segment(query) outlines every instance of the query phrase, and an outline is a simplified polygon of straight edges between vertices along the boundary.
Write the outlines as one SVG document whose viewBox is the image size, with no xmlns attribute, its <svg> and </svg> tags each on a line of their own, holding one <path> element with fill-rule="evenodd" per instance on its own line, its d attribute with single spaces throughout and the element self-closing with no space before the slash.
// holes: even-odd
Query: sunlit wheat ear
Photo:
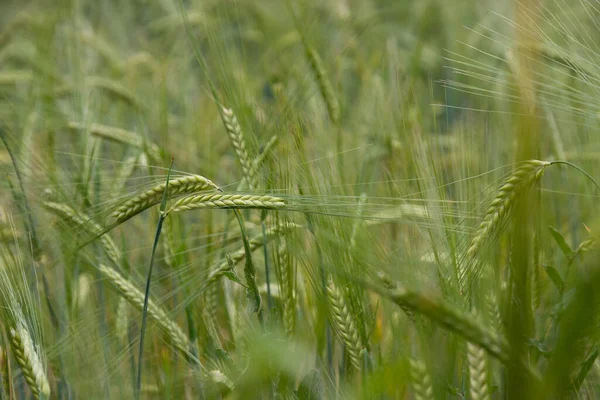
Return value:
<svg viewBox="0 0 600 400">
<path fill-rule="evenodd" d="M 328 78 L 326 71 L 319 55 L 313 47 L 305 43 L 305 52 L 322 96 L 327 108 L 330 119 L 334 124 L 338 124 L 340 119 L 340 109 L 338 101 L 330 81 Z"/>
<path fill-rule="evenodd" d="M 148 308 L 148 317 L 155 322 L 167 336 L 171 339 L 173 344 L 186 356 L 190 356 L 191 345 L 188 338 L 178 325 L 170 319 L 165 311 L 155 304 L 153 300 L 149 299 Z M 129 303 L 139 310 L 143 310 L 144 300 L 144 293 L 137 288 L 114 269 L 101 264 L 98 269 L 104 278 L 108 280 Z"/>
<path fill-rule="evenodd" d="M 65 204 L 47 201 L 42 204 L 46 209 L 62 219 L 76 226 L 80 229 L 85 231 L 91 235 L 100 235 L 104 230 L 103 228 L 87 216 L 74 210 L 74 209 Z M 120 252 L 114 242 L 108 234 L 103 234 L 99 239 L 108 258 L 116 265 L 120 265 Z"/>
<path fill-rule="evenodd" d="M 410 358 L 410 371 L 413 393 L 415 400 L 432 400 L 434 399 L 432 382 L 425 365 L 422 361 L 414 358 Z"/>
<path fill-rule="evenodd" d="M 286 223 L 267 230 L 264 235 L 260 234 L 250 239 L 248 244 L 252 252 L 259 248 L 260 248 L 278 236 L 286 233 L 293 229 L 299 228 L 302 226 L 292 223 Z M 236 274 L 235 270 L 232 270 L 228 261 L 224 261 L 215 268 L 213 268 L 204 282 L 202 288 L 205 288 L 212 284 L 225 275 L 232 280 L 239 283 L 240 281 Z M 235 252 L 228 255 L 229 260 L 234 265 L 244 260 L 246 256 L 245 250 L 243 247 Z"/>
<path fill-rule="evenodd" d="M 488 369 L 487 364 L 487 358 L 484 350 L 480 347 L 471 343 L 467 343 L 467 358 L 469 370 L 469 386 L 472 400 L 485 400 L 490 399 L 487 373 Z"/>
<path fill-rule="evenodd" d="M 241 127 L 232 109 L 221 107 L 220 109 L 223 122 L 242 168 L 243 175 L 247 181 L 249 190 L 254 190 L 257 186 L 257 173 L 256 166 L 251 162 L 246 148 L 246 144 L 242 132 Z"/>
<path fill-rule="evenodd" d="M 211 194 L 191 196 L 183 198 L 175 202 L 167 212 L 177 212 L 205 208 L 245 208 L 272 209 L 283 208 L 286 204 L 284 200 L 278 197 L 272 196 L 240 195 L 216 193 L 217 194 Z"/>
<path fill-rule="evenodd" d="M 347 307 L 343 294 L 330 278 L 326 288 L 326 293 L 332 319 L 332 324 L 341 340 L 345 345 L 352 364 L 359 371 L 362 363 L 360 355 L 362 348 L 361 342 L 358 331 L 353 318 Z"/>
<path fill-rule="evenodd" d="M 510 217 L 511 210 L 518 199 L 525 191 L 537 183 L 542 177 L 547 166 L 552 164 L 549 162 L 534 160 L 530 160 L 525 162 L 515 170 L 503 184 L 489 206 L 482 221 L 479 226 L 473 238 L 467 251 L 467 258 L 470 259 L 476 255 L 486 240 L 489 240 L 496 232 Z"/>
<path fill-rule="evenodd" d="M 17 322 L 16 327 L 11 327 L 9 333 L 11 346 L 16 360 L 33 395 L 37 399 L 50 397 L 50 387 L 41 358 L 38 353 L 38 350 L 34 344 L 28 331 L 21 323 Z"/>
<path fill-rule="evenodd" d="M 88 125 L 72 121 L 68 123 L 68 128 L 76 130 L 88 130 L 93 135 L 103 139 L 129 146 L 132 146 L 144 150 L 147 154 L 149 158 L 155 162 L 161 162 L 160 148 L 155 144 L 145 141 L 144 138 L 137 134 L 123 129 L 99 124 L 92 124 Z"/>
<path fill-rule="evenodd" d="M 143 192 L 138 194 L 128 200 L 120 206 L 112 213 L 112 217 L 118 222 L 122 222 L 134 216 L 150 207 L 160 203 L 167 183 L 163 182 Z M 190 176 L 186 176 L 170 180 L 168 198 L 180 195 L 212 190 L 220 190 L 218 186 L 208 179 L 199 175 L 194 175 Z"/>
</svg>

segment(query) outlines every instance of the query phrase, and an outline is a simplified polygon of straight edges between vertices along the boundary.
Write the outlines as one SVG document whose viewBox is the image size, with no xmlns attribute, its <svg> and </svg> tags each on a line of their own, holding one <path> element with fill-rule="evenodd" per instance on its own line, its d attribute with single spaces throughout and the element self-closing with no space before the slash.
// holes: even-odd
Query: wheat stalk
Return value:
<svg viewBox="0 0 600 400">
<path fill-rule="evenodd" d="M 489 393 L 489 389 L 487 379 L 487 361 L 485 351 L 480 347 L 471 343 L 467 343 L 467 358 L 469 370 L 469 378 L 471 398 L 473 400 L 485 400 L 490 398 Z"/>
<path fill-rule="evenodd" d="M 361 360 L 360 355 L 362 348 L 360 337 L 352 316 L 349 311 L 342 293 L 330 278 L 326 288 L 326 293 L 332 318 L 332 323 L 337 334 L 345 345 L 352 364 L 357 370 L 361 370 Z"/>
<path fill-rule="evenodd" d="M 167 183 L 163 182 L 143 192 L 136 195 L 117 208 L 111 215 L 118 222 L 122 222 L 134 216 L 152 206 L 160 203 Z M 169 180 L 169 189 L 168 197 L 171 198 L 178 195 L 187 194 L 210 190 L 220 190 L 218 186 L 208 179 L 199 175 L 192 175 Z"/>
<path fill-rule="evenodd" d="M 79 213 L 72 208 L 65 204 L 48 201 L 43 203 L 44 207 L 56 215 L 94 236 L 102 235 L 100 239 L 103 248 L 108 257 L 115 265 L 119 265 L 121 257 L 120 252 L 112 239 L 105 233 L 103 228 L 86 215 Z"/>
<path fill-rule="evenodd" d="M 410 365 L 410 371 L 413 393 L 415 400 L 432 400 L 434 399 L 431 379 L 427 371 L 425 364 L 420 360 L 411 357 L 409 361 Z"/>
<path fill-rule="evenodd" d="M 9 331 L 10 341 L 16 360 L 20 367 L 24 377 L 32 393 L 36 399 L 50 397 L 50 388 L 43 364 L 36 348 L 27 329 L 21 324 L 17 323 L 15 328 L 11 327 Z"/>
<path fill-rule="evenodd" d="M 247 181 L 250 190 L 254 190 L 257 186 L 257 172 L 256 165 L 251 162 L 247 151 L 245 142 L 240 125 L 232 109 L 229 109 L 225 107 L 220 107 L 222 119 L 230 139 L 242 168 L 243 174 Z"/>
<path fill-rule="evenodd" d="M 242 195 L 217 193 L 212 194 L 189 196 L 181 199 L 174 203 L 167 212 L 177 212 L 205 208 L 249 208 L 270 209 L 281 208 L 285 206 L 285 202 L 282 198 L 267 195 L 263 196 L 259 195 Z"/>
<path fill-rule="evenodd" d="M 178 325 L 170 319 L 165 311 L 154 303 L 153 299 L 148 299 L 148 315 L 172 341 L 175 346 L 187 356 L 191 356 L 190 351 L 191 345 L 188 338 Z M 144 305 L 144 293 L 134 286 L 135 285 L 126 279 L 114 269 L 101 264 L 98 268 L 99 272 L 106 278 L 129 303 L 139 310 L 142 310 Z"/>
</svg>

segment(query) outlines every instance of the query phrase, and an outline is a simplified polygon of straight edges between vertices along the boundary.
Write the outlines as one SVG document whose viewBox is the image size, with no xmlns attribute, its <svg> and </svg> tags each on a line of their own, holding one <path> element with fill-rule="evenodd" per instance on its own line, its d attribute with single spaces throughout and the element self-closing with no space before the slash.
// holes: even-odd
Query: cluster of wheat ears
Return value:
<svg viewBox="0 0 600 400">
<path fill-rule="evenodd" d="M 333 1 L 323 9 L 353 34 L 338 33 L 355 57 L 344 70 L 366 87 L 353 88 L 343 77 L 332 80 L 333 65 L 319 47 L 299 4 L 272 4 L 289 12 L 290 34 L 261 34 L 271 11 L 257 5 L 242 4 L 238 15 L 222 5 L 191 6 L 175 0 L 172 15 L 154 20 L 142 30 L 145 39 L 182 37 L 191 64 L 203 72 L 185 82 L 203 93 L 181 94 L 186 99 L 169 106 L 171 81 L 184 80 L 148 50 L 124 57 L 83 23 L 86 11 L 73 6 L 74 21 L 62 14 L 17 16 L 0 34 L 0 59 L 8 59 L 15 70 L 0 69 L 0 87 L 11 86 L 3 106 L 30 98 L 31 110 L 13 125 L 0 110 L 1 165 L 6 178 L 0 209 L 0 400 L 33 398 L 260 398 L 319 399 L 323 398 L 508 399 L 593 398 L 600 387 L 598 271 L 593 196 L 600 189 L 591 170 L 596 160 L 575 157 L 577 140 L 564 140 L 565 113 L 576 112 L 575 135 L 592 149 L 594 142 L 581 131 L 598 113 L 586 103 L 597 82 L 594 68 L 573 54 L 594 55 L 591 45 L 576 25 L 558 24 L 544 5 L 518 11 L 529 17 L 513 22 L 517 38 L 505 45 L 494 30 L 472 30 L 467 49 L 481 49 L 480 39 L 495 45 L 468 63 L 458 52 L 446 60 L 458 78 L 439 85 L 467 96 L 502 97 L 515 139 L 466 132 L 458 121 L 444 133 L 425 134 L 435 128 L 439 115 L 422 112 L 416 99 L 419 82 L 398 81 L 396 39 L 372 42 L 384 55 L 365 56 L 355 44 L 364 20 L 354 19 L 346 1 Z M 16 34 L 29 26 L 41 43 L 51 17 L 58 37 L 89 58 L 96 68 L 123 79 L 73 73 L 65 80 L 56 71 L 64 69 L 37 41 L 33 54 L 10 50 L 21 44 Z M 266 60 L 276 53 L 301 55 L 304 80 L 295 65 L 282 66 L 266 86 L 264 104 L 245 100 L 259 90 L 250 67 L 236 69 L 245 49 L 267 42 Z M 577 213 L 555 198 L 575 194 L 590 202 Z M 427 64 L 429 40 L 415 45 L 414 65 Z M 239 39 L 223 44 L 214 32 L 236 31 L 247 28 Z M 573 47 L 555 44 L 542 22 L 556 29 Z M 135 91 L 134 77 L 141 69 L 151 78 Z M 197 96 L 209 103 L 207 116 L 198 116 Z M 427 7 L 421 13 L 424 33 L 433 14 Z M 138 127 L 144 117 L 164 135 Z M 198 26 L 214 29 L 197 44 Z M 464 147 L 470 145 L 498 151 L 492 156 Z M 507 124 L 486 118 L 472 125 Z M 65 70 L 89 68 L 80 60 Z M 111 118 L 129 129 L 103 123 Z M 171 124 L 188 133 L 173 135 Z M 543 79 L 557 75 L 555 87 Z M 402 117 L 393 116 L 396 106 L 402 107 Z M 179 165 L 197 172 L 184 174 Z M 206 56 L 205 47 L 220 57 Z"/>
</svg>

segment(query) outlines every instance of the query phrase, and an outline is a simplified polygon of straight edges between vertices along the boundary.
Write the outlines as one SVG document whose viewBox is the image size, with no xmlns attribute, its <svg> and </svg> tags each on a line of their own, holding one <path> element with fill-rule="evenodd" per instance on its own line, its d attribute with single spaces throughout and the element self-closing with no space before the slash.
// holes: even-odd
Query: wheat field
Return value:
<svg viewBox="0 0 600 400">
<path fill-rule="evenodd" d="M 600 174 L 600 4 L 597 0 L 158 0 L 4 0 L 0 8 L 0 399 L 540 399 L 600 399 L 600 265 L 598 257 Z"/>
</svg>

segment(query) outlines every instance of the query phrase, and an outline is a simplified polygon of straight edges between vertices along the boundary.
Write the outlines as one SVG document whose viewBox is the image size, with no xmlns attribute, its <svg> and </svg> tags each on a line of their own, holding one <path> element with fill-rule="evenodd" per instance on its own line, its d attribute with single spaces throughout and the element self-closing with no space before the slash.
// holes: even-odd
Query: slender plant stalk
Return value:
<svg viewBox="0 0 600 400">
<path fill-rule="evenodd" d="M 135 392 L 136 399 L 140 399 L 142 378 L 143 360 L 143 353 L 145 333 L 147 321 L 149 297 L 150 293 L 151 280 L 155 254 L 163 224 L 167 214 L 165 214 L 168 196 L 169 182 L 174 160 L 172 160 L 167 178 L 162 195 L 162 199 L 160 209 L 160 214 L 152 249 L 150 264 L 146 281 L 146 286 L 142 314 L 142 321 L 140 335 L 140 341 L 138 357 L 138 361 L 137 376 Z"/>
</svg>

